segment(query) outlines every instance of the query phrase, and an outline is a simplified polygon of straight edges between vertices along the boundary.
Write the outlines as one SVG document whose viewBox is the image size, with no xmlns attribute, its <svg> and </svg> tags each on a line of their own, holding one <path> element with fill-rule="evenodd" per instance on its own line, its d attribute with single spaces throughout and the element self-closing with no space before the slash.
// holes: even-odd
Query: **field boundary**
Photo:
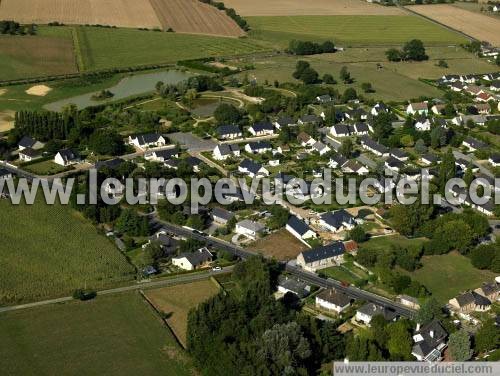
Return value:
<svg viewBox="0 0 500 376">
<path fill-rule="evenodd" d="M 78 36 L 77 26 L 75 27 L 71 27 L 71 33 L 73 42 L 74 54 L 78 72 L 82 72 L 85 71 L 85 66 L 83 58 L 82 50 L 80 44 L 80 42 Z"/>
</svg>

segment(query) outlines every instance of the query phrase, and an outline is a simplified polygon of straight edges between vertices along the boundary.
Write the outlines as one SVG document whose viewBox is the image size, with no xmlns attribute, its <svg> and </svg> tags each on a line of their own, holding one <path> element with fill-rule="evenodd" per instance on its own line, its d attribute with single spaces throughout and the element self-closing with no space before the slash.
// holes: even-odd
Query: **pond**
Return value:
<svg viewBox="0 0 500 376">
<path fill-rule="evenodd" d="M 122 79 L 118 84 L 106 89 L 113 93 L 113 97 L 105 100 L 95 100 L 91 98 L 100 92 L 93 92 L 68 98 L 44 105 L 45 109 L 53 111 L 61 111 L 62 108 L 70 104 L 74 104 L 80 109 L 114 101 L 141 94 L 144 94 L 155 90 L 155 86 L 160 80 L 166 84 L 176 84 L 191 77 L 192 74 L 175 70 L 156 72 L 151 73 L 131 75 Z"/>
<path fill-rule="evenodd" d="M 228 103 L 233 105 L 238 106 L 238 102 L 237 101 L 222 97 L 214 98 L 202 98 L 196 99 L 193 103 L 193 108 L 189 110 L 195 115 L 199 117 L 207 117 L 212 116 L 216 108 L 222 103 Z"/>
</svg>

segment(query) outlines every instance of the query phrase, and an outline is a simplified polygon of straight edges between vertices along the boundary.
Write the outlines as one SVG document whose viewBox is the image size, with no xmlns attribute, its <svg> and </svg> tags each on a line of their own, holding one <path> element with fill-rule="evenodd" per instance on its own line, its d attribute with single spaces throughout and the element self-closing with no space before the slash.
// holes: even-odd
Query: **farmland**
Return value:
<svg viewBox="0 0 500 376">
<path fill-rule="evenodd" d="M 450 5 L 441 4 L 431 5 L 411 6 L 409 9 L 432 19 L 449 27 L 460 31 L 481 41 L 487 41 L 496 46 L 500 46 L 500 19 L 498 19 Z"/>
<path fill-rule="evenodd" d="M 244 16 L 280 16 L 303 15 L 399 15 L 405 12 L 395 7 L 386 7 L 368 3 L 362 0 L 318 0 L 310 1 L 288 0 L 256 0 L 252 1 L 244 0 L 225 0 L 224 2 L 227 7 L 233 8 L 240 14 Z"/>
<path fill-rule="evenodd" d="M 225 13 L 210 5 L 203 3 L 198 0 L 150 0 L 152 6 L 155 11 L 164 30 L 171 28 L 176 32 L 214 35 L 236 37 L 244 35 L 244 31 L 229 17 Z"/>
<path fill-rule="evenodd" d="M 67 206 L 57 205 L 47 205 L 39 201 L 32 205 L 11 205 L 7 200 L 0 200 L 0 227 L 2 231 L 2 241 L 0 245 L 0 256 L 2 260 L 2 276 L 0 284 L 0 305 L 39 300 L 52 297 L 70 295 L 74 289 L 86 286 L 90 288 L 103 288 L 113 286 L 134 276 L 134 270 L 110 241 L 98 233 L 92 224 L 82 219 Z"/>
<path fill-rule="evenodd" d="M 166 321 L 181 343 L 185 346 L 186 342 L 187 323 L 188 313 L 192 308 L 196 308 L 199 304 L 218 293 L 219 289 L 213 281 L 209 280 L 205 280 L 186 284 L 145 291 L 147 297 L 159 311 L 165 313 L 168 317 Z"/>
<path fill-rule="evenodd" d="M 266 256 L 273 257 L 279 260 L 287 260 L 296 258 L 299 253 L 309 248 L 284 229 L 283 229 L 261 239 L 260 239 L 250 247 L 254 250 L 260 252 Z"/>
<path fill-rule="evenodd" d="M 100 296 L 89 302 L 71 302 L 63 304 L 46 306 L 33 309 L 4 313 L 0 315 L 0 331 L 2 335 L 2 342 L 0 346 L 0 361 L 3 375 L 121 375 L 148 375 L 173 374 L 183 376 L 195 374 L 190 359 L 178 345 L 173 337 L 148 305 L 136 292 L 111 296 Z"/>
<path fill-rule="evenodd" d="M 306 40 L 320 40 L 331 39 L 338 44 L 347 45 L 388 45 L 401 44 L 418 36 L 426 45 L 439 45 L 458 44 L 464 42 L 465 38 L 456 33 L 419 17 L 413 16 L 371 16 L 304 16 L 282 17 L 248 17 L 247 19 L 252 29 L 249 35 L 254 39 L 266 41 L 273 44 L 277 47 L 286 47 L 291 39 Z"/>
</svg>

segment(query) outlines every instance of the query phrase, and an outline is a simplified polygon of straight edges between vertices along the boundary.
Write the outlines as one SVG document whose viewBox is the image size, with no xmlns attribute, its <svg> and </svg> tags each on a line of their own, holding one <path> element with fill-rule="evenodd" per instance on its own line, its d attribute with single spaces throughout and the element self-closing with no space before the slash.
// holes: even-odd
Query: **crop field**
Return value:
<svg viewBox="0 0 500 376">
<path fill-rule="evenodd" d="M 142 375 L 146 376 L 167 375 L 187 376 L 196 374 L 190 358 L 179 346 L 171 334 L 154 312 L 137 292 L 116 295 L 100 296 L 93 300 L 86 302 L 71 302 L 0 314 L 0 331 L 2 338 L 0 345 L 0 360 L 3 375 L 94 375 L 125 376 Z"/>
<path fill-rule="evenodd" d="M 245 34 L 243 30 L 229 17 L 225 13 L 210 5 L 203 3 L 198 0 L 150 0 L 152 6 L 155 11 L 164 30 L 171 28 L 176 32 L 185 33 L 193 33 L 236 37 L 241 36 Z"/>
<path fill-rule="evenodd" d="M 116 26 L 138 28 L 138 27 L 151 28 L 160 28 L 161 25 L 155 12 L 153 9 L 149 0 L 49 0 L 2 0 L 0 6 L 0 19 L 13 19 L 22 23 L 28 23 L 45 24 L 56 21 L 66 24 L 83 24 Z"/>
<path fill-rule="evenodd" d="M 225 0 L 224 4 L 228 7 L 234 8 L 241 16 L 280 16 L 303 15 L 398 15 L 406 13 L 396 7 L 387 7 L 368 3 L 362 0 L 271 0 L 255 0 L 251 1 L 245 0 Z"/>
<path fill-rule="evenodd" d="M 304 16 L 282 17 L 247 17 L 252 30 L 249 34 L 252 38 L 269 42 L 282 48 L 287 46 L 291 39 L 320 41 L 330 39 L 339 44 L 345 45 L 393 45 L 401 44 L 415 38 L 419 38 L 427 45 L 439 45 L 458 44 L 464 42 L 465 38 L 457 33 L 416 16 L 332 16 Z"/>
<path fill-rule="evenodd" d="M 0 80 L 14 79 L 41 76 L 55 74 L 75 73 L 77 68 L 73 51 L 73 45 L 69 28 L 55 28 L 41 27 L 37 36 L 18 36 L 4 35 L 0 36 Z"/>
<path fill-rule="evenodd" d="M 266 256 L 273 257 L 279 260 L 287 260 L 296 258 L 301 252 L 308 249 L 308 247 L 284 229 L 282 229 L 252 244 L 251 249 L 258 252 L 262 252 Z"/>
<path fill-rule="evenodd" d="M 90 70 L 158 63 L 174 63 L 180 60 L 214 56 L 220 56 L 240 54 L 248 54 L 265 50 L 261 44 L 247 39 L 228 38 L 186 34 L 164 33 L 126 29 L 106 29 L 91 27 L 79 27 L 78 31 L 85 67 Z"/>
<path fill-rule="evenodd" d="M 123 281 L 132 279 L 135 272 L 132 267 L 109 240 L 99 234 L 92 224 L 84 220 L 67 206 L 57 205 L 47 205 L 38 199 L 34 205 L 12 205 L 5 199 L 0 201 L 0 226 L 2 237 L 0 244 L 1 273 L 0 286 L 0 304 L 10 304 L 70 295 L 74 289 L 86 287 L 99 289 L 113 286 Z"/>
<path fill-rule="evenodd" d="M 185 284 L 145 291 L 147 297 L 158 310 L 168 315 L 167 323 L 181 343 L 186 346 L 187 320 L 189 311 L 219 292 L 218 286 L 212 280 L 204 280 Z"/>
<path fill-rule="evenodd" d="M 492 17 L 475 12 L 473 12 L 450 5 L 441 4 L 435 5 L 418 5 L 409 7 L 409 9 L 454 29 L 460 31 L 481 41 L 487 41 L 496 46 L 500 46 L 500 19 Z"/>
</svg>

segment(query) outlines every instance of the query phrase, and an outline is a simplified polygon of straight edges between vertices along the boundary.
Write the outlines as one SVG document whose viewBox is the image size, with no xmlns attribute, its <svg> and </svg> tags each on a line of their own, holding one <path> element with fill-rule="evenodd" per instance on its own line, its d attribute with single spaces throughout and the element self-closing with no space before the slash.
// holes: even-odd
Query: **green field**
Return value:
<svg viewBox="0 0 500 376">
<path fill-rule="evenodd" d="M 364 248 L 378 250 L 382 251 L 387 249 L 393 246 L 397 247 L 406 248 L 421 247 L 427 240 L 424 238 L 418 238 L 410 239 L 405 237 L 401 235 L 396 235 L 392 236 L 382 236 L 375 238 L 369 240 L 360 244 L 360 248 Z"/>
<path fill-rule="evenodd" d="M 111 296 L 99 296 L 91 302 L 72 302 L 0 314 L 0 331 L 2 338 L 0 345 L 0 361 L 3 375 L 115 375 L 174 375 L 185 376 L 195 374 L 191 361 L 156 315 L 136 292 Z"/>
<path fill-rule="evenodd" d="M 278 46 L 285 47 L 291 39 L 306 40 L 321 40 L 330 39 L 342 45 L 383 45 L 400 44 L 417 37 L 427 44 L 443 45 L 463 43 L 465 39 L 460 35 L 421 18 L 413 16 L 368 16 L 301 16 L 281 17 L 277 16 L 269 17 L 246 17 L 252 29 L 250 33 L 251 38 L 268 42 Z"/>
<path fill-rule="evenodd" d="M 133 268 L 108 239 L 98 233 L 92 224 L 82 219 L 79 214 L 67 206 L 57 205 L 46 205 L 39 200 L 33 205 L 12 205 L 6 200 L 0 200 L 0 225 L 2 236 L 0 244 L 1 273 L 0 284 L 0 304 L 9 304 L 46 299 L 47 298 L 70 295 L 74 289 L 86 287 L 99 289 L 114 286 L 123 281 L 132 279 L 135 272 Z"/>
<path fill-rule="evenodd" d="M 83 57 L 84 65 L 87 70 L 101 69 L 160 63 L 174 63 L 179 60 L 215 56 L 247 54 L 264 50 L 260 44 L 246 39 L 225 38 L 183 34 L 167 33 L 129 29 L 107 29 L 92 27 L 80 27 L 77 32 Z"/>
<path fill-rule="evenodd" d="M 474 268 L 468 258 L 455 252 L 443 255 L 429 256 L 423 256 L 422 261 L 423 267 L 409 274 L 413 278 L 421 283 L 443 304 L 463 291 L 470 289 L 474 289 L 481 286 L 482 282 L 493 281 L 496 275 L 491 272 Z"/>
<path fill-rule="evenodd" d="M 50 160 L 46 160 L 41 162 L 30 164 L 23 167 L 26 171 L 32 172 L 37 175 L 44 176 L 52 175 L 60 173 L 66 171 L 67 169 L 71 169 L 71 167 L 64 167 L 55 163 L 51 158 Z"/>
</svg>

